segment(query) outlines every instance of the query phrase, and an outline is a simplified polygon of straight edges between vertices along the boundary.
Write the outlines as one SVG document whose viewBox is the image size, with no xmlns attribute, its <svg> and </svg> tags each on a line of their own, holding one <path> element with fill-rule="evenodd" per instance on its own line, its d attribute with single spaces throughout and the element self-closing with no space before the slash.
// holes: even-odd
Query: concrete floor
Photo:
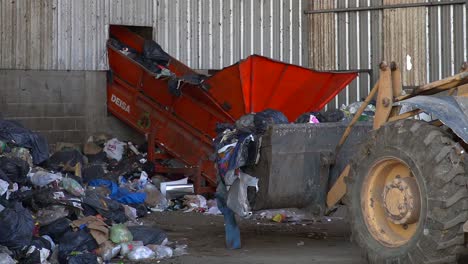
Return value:
<svg viewBox="0 0 468 264">
<path fill-rule="evenodd" d="M 154 213 L 142 219 L 145 224 L 159 226 L 168 232 L 169 240 L 188 244 L 189 254 L 184 256 L 170 259 L 159 262 L 153 260 L 149 263 L 200 263 L 207 264 L 221 263 L 225 264 L 236 263 L 258 264 L 263 263 L 267 264 L 284 263 L 307 263 L 336 264 L 340 263 L 355 264 L 365 263 L 360 256 L 360 250 L 349 239 L 349 231 L 345 222 L 341 220 L 333 220 L 329 222 L 303 225 L 285 224 L 279 224 L 270 222 L 246 221 L 241 221 L 242 249 L 238 250 L 226 250 L 224 246 L 224 229 L 222 216 L 211 216 L 195 213 L 168 212 L 170 213 Z"/>
</svg>

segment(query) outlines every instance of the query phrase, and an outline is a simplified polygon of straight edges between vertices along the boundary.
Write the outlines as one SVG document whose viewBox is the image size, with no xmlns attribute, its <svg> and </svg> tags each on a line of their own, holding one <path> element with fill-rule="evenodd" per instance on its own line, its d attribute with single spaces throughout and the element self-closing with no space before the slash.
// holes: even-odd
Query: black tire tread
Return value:
<svg viewBox="0 0 468 264">
<path fill-rule="evenodd" d="M 367 232 L 366 228 L 356 223 L 356 214 L 360 214 L 360 205 L 353 205 L 352 191 L 348 191 L 344 201 L 348 203 L 351 225 L 352 237 L 364 251 L 364 255 L 368 262 L 373 264 L 380 263 L 414 263 L 423 264 L 456 263 L 457 255 L 464 245 L 465 240 L 462 226 L 468 219 L 468 199 L 467 178 L 465 164 L 465 154 L 458 151 L 461 147 L 455 142 L 450 135 L 441 129 L 421 121 L 411 120 L 402 120 L 385 125 L 373 133 L 370 139 L 362 147 L 351 164 L 351 172 L 347 179 L 348 189 L 359 188 L 357 178 L 367 174 L 358 171 L 366 166 L 361 164 L 371 156 L 376 148 L 399 148 L 409 150 L 413 153 L 423 153 L 412 157 L 416 164 L 433 165 L 433 172 L 423 176 L 426 185 L 428 209 L 424 228 L 430 235 L 421 234 L 416 246 L 403 255 L 384 257 L 370 247 L 360 234 L 360 232 Z"/>
</svg>

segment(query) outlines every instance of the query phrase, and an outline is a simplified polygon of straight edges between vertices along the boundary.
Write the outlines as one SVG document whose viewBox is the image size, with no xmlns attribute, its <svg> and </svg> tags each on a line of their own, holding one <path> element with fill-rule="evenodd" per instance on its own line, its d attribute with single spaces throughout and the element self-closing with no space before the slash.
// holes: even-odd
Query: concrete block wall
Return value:
<svg viewBox="0 0 468 264">
<path fill-rule="evenodd" d="M 83 143 L 90 134 L 97 132 L 106 132 L 116 136 L 121 139 L 129 139 L 139 142 L 143 140 L 142 136 L 136 133 L 128 126 L 107 112 L 106 103 L 106 72 L 102 71 L 47 71 L 25 70 L 0 70 L 0 114 L 5 119 L 18 121 L 26 127 L 42 134 L 47 138 L 50 144 L 60 142 Z"/>
</svg>

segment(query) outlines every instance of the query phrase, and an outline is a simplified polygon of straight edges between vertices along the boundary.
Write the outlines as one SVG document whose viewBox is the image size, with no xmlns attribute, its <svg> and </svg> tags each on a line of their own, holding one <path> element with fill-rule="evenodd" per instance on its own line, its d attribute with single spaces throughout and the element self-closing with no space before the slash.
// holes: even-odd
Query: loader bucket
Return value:
<svg viewBox="0 0 468 264">
<path fill-rule="evenodd" d="M 216 123 L 231 123 L 244 114 L 270 108 L 284 112 L 289 120 L 293 120 L 304 112 L 320 109 L 350 82 L 356 77 L 356 73 L 343 73 L 319 72 L 254 55 L 232 66 L 226 68 L 206 79 L 199 85 L 184 81 L 182 77 L 196 72 L 170 56 L 167 68 L 174 76 L 162 77 L 150 69 L 140 61 L 145 43 L 144 39 L 124 26 L 111 26 L 110 33 L 112 40 L 117 40 L 119 45 L 125 45 L 124 49 L 117 47 L 115 43 L 110 41 L 107 46 L 110 70 L 107 87 L 107 106 L 110 112 L 143 134 L 148 135 L 148 159 L 153 160 L 175 158 L 183 162 L 186 167 L 174 169 L 157 166 L 156 171 L 160 173 L 169 173 L 178 172 L 191 175 L 197 193 L 213 190 L 216 183 L 216 171 L 211 156 L 213 151 L 212 140 L 216 135 Z M 180 81 L 180 95 L 174 95 L 169 88 L 169 81 Z M 164 155 L 155 153 L 155 146 L 165 151 Z M 127 53 L 127 48 L 132 49 L 131 54 Z"/>
</svg>

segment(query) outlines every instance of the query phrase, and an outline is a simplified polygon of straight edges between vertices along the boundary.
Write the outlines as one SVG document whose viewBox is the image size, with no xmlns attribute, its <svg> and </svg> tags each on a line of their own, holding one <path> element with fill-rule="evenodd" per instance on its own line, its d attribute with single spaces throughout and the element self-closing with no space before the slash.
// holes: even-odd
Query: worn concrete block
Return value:
<svg viewBox="0 0 468 264">
<path fill-rule="evenodd" d="M 75 118 L 75 129 L 78 130 L 87 130 L 87 121 L 85 117 L 81 118 L 80 116 L 79 118 Z"/>
<path fill-rule="evenodd" d="M 44 107 L 44 111 L 43 116 L 50 117 L 61 117 L 65 115 L 64 108 L 64 104 L 60 103 L 56 104 L 45 104 Z"/>
<path fill-rule="evenodd" d="M 108 132 L 122 139 L 130 139 L 137 142 L 144 141 L 144 137 L 116 118 L 108 115 L 106 105 L 106 71 L 70 71 L 0 70 L 0 115 L 17 120 L 30 129 L 43 131 L 52 144 L 60 141 L 64 142 L 69 141 L 82 144 L 86 136 L 95 132 Z"/>
<path fill-rule="evenodd" d="M 16 118 L 31 117 L 58 117 L 64 115 L 64 108 L 63 104 L 48 104 L 26 103 L 9 103 L 4 106 L 4 110 L 2 111 L 6 117 Z"/>
<path fill-rule="evenodd" d="M 75 126 L 76 119 L 73 117 L 57 117 L 59 118 L 54 118 L 54 121 L 53 130 L 76 130 L 76 124 Z"/>
<path fill-rule="evenodd" d="M 53 126 L 53 120 L 54 119 L 50 118 L 38 117 L 40 118 L 20 118 L 10 119 L 18 122 L 28 129 L 36 131 L 43 131 L 52 130 Z"/>
<path fill-rule="evenodd" d="M 36 104 L 27 103 L 25 104 L 11 103 L 7 103 L 4 110 L 3 111 L 5 117 L 8 118 L 13 118 L 34 117 L 42 117 L 43 115 L 43 106 Z"/>
<path fill-rule="evenodd" d="M 64 115 L 67 116 L 84 116 L 86 112 L 86 105 L 82 103 L 73 103 L 69 104 L 64 104 Z"/>
</svg>

